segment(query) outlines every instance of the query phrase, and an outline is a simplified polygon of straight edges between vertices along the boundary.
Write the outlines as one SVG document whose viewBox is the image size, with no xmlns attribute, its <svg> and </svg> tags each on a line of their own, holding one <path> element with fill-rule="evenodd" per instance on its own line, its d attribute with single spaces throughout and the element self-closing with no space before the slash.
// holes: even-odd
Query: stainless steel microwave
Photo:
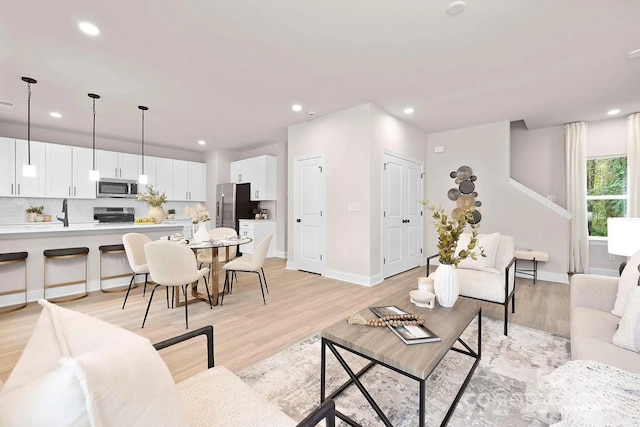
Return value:
<svg viewBox="0 0 640 427">
<path fill-rule="evenodd" d="M 100 180 L 98 183 L 97 197 L 104 198 L 136 198 L 138 191 L 138 185 L 136 181 L 114 180 Z"/>
</svg>

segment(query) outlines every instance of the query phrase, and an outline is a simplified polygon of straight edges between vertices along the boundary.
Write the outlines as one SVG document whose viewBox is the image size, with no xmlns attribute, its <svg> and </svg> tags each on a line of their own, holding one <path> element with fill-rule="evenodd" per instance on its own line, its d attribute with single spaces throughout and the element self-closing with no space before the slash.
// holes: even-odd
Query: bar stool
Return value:
<svg viewBox="0 0 640 427">
<path fill-rule="evenodd" d="M 74 247 L 72 248 L 65 248 L 44 250 L 45 261 L 44 264 L 44 294 L 43 298 L 47 299 L 46 294 L 46 290 L 52 288 L 76 284 L 84 283 L 85 287 L 84 293 L 66 298 L 67 297 L 53 299 L 48 301 L 56 303 L 70 301 L 80 299 L 86 297 L 88 294 L 87 284 L 88 268 L 88 258 L 89 248 L 85 247 Z M 83 257 L 85 258 L 85 273 L 84 280 L 81 280 L 51 284 L 47 284 L 47 260 L 57 260 Z"/>
<path fill-rule="evenodd" d="M 0 253 L 0 266 L 24 262 L 25 279 L 23 288 L 0 292 L 0 296 L 10 295 L 18 293 L 24 293 L 24 303 L 17 305 L 1 309 L 0 314 L 12 312 L 26 307 L 27 303 L 27 267 L 26 260 L 28 256 L 28 252 L 14 252 L 12 253 Z"/>
<path fill-rule="evenodd" d="M 100 286 L 100 291 L 107 293 L 125 292 L 127 289 L 126 285 L 123 287 L 111 288 L 103 289 L 102 284 L 103 280 L 105 280 L 123 277 L 128 277 L 132 274 L 130 273 L 121 274 L 108 276 L 103 276 L 102 267 L 102 259 L 103 255 L 118 254 L 125 253 L 125 249 L 123 244 L 114 244 L 110 245 L 103 245 L 99 246 L 100 255 L 99 262 L 99 272 L 100 276 L 99 280 Z M 132 287 L 134 288 L 138 285 L 134 283 Z"/>
</svg>

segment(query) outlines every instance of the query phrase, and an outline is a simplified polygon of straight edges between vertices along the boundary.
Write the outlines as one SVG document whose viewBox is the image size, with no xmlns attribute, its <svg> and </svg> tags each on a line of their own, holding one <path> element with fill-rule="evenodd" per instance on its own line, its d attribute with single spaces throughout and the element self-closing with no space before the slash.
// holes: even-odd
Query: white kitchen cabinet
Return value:
<svg viewBox="0 0 640 427">
<path fill-rule="evenodd" d="M 253 242 L 245 244 L 239 246 L 239 250 L 244 254 L 251 254 L 254 252 L 255 246 L 258 243 L 271 232 L 273 236 L 267 253 L 267 257 L 276 257 L 276 220 L 239 220 L 239 236 L 251 238 Z"/>
<path fill-rule="evenodd" d="M 175 200 L 173 196 L 173 160 L 165 158 L 155 158 L 155 187 L 160 193 L 165 192 L 168 200 Z"/>
<path fill-rule="evenodd" d="M 28 163 L 28 145 L 27 141 L 7 138 L 0 138 L 0 178 L 2 181 L 0 184 L 0 196 L 35 197 L 45 197 L 45 184 L 46 180 L 45 173 L 45 144 L 40 142 L 31 141 L 31 164 L 36 166 L 37 177 L 23 177 L 22 174 L 23 165 Z"/>
<path fill-rule="evenodd" d="M 245 183 L 249 182 L 251 187 L 251 201 L 257 201 L 276 200 L 277 176 L 277 158 L 274 156 L 263 155 L 230 163 L 230 181 L 236 183 Z"/>
<path fill-rule="evenodd" d="M 206 185 L 205 181 L 206 169 L 206 165 L 202 163 L 178 160 L 173 160 L 173 200 L 190 201 L 204 201 L 206 198 Z"/>
<path fill-rule="evenodd" d="M 45 144 L 46 166 L 46 178 L 45 189 L 46 197 L 67 198 L 96 198 L 96 183 L 89 180 L 89 172 L 93 166 L 93 154 L 92 149 L 54 144 Z"/>
<path fill-rule="evenodd" d="M 101 178 L 113 178 L 137 181 L 139 172 L 138 171 L 138 162 L 139 154 L 121 153 L 102 150 L 96 150 L 97 156 L 97 166 L 100 171 Z"/>
</svg>

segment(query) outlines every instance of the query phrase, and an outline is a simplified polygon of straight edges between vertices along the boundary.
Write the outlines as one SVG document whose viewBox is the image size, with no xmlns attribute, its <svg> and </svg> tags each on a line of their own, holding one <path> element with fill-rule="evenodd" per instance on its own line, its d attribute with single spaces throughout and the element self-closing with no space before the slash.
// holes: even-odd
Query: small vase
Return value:
<svg viewBox="0 0 640 427">
<path fill-rule="evenodd" d="M 439 303 L 442 307 L 453 307 L 458 299 L 459 293 L 459 289 L 457 277 L 457 270 L 454 265 L 448 264 L 440 264 L 434 272 L 434 288 L 437 299 Z"/>
<path fill-rule="evenodd" d="M 211 237 L 208 230 L 207 230 L 205 222 L 199 222 L 197 231 L 194 233 L 193 237 L 198 241 L 202 242 L 211 240 Z"/>
<path fill-rule="evenodd" d="M 157 206 L 155 207 L 151 207 L 148 213 L 148 217 L 153 218 L 156 224 L 161 224 L 165 217 L 165 213 L 161 206 Z"/>
<path fill-rule="evenodd" d="M 38 214 L 34 212 L 29 212 L 31 213 L 27 213 L 27 221 L 30 222 L 35 222 L 36 218 L 36 217 Z"/>
</svg>

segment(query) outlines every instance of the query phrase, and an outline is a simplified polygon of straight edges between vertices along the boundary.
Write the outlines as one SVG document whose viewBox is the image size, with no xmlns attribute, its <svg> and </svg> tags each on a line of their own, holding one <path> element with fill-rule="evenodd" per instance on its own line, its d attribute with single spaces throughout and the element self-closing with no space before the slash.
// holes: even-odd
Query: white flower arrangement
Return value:
<svg viewBox="0 0 640 427">
<path fill-rule="evenodd" d="M 189 216 L 193 224 L 197 224 L 201 222 L 205 222 L 210 220 L 211 218 L 209 213 L 201 203 L 196 205 L 195 209 L 187 206 L 184 209 L 185 214 Z"/>
</svg>

